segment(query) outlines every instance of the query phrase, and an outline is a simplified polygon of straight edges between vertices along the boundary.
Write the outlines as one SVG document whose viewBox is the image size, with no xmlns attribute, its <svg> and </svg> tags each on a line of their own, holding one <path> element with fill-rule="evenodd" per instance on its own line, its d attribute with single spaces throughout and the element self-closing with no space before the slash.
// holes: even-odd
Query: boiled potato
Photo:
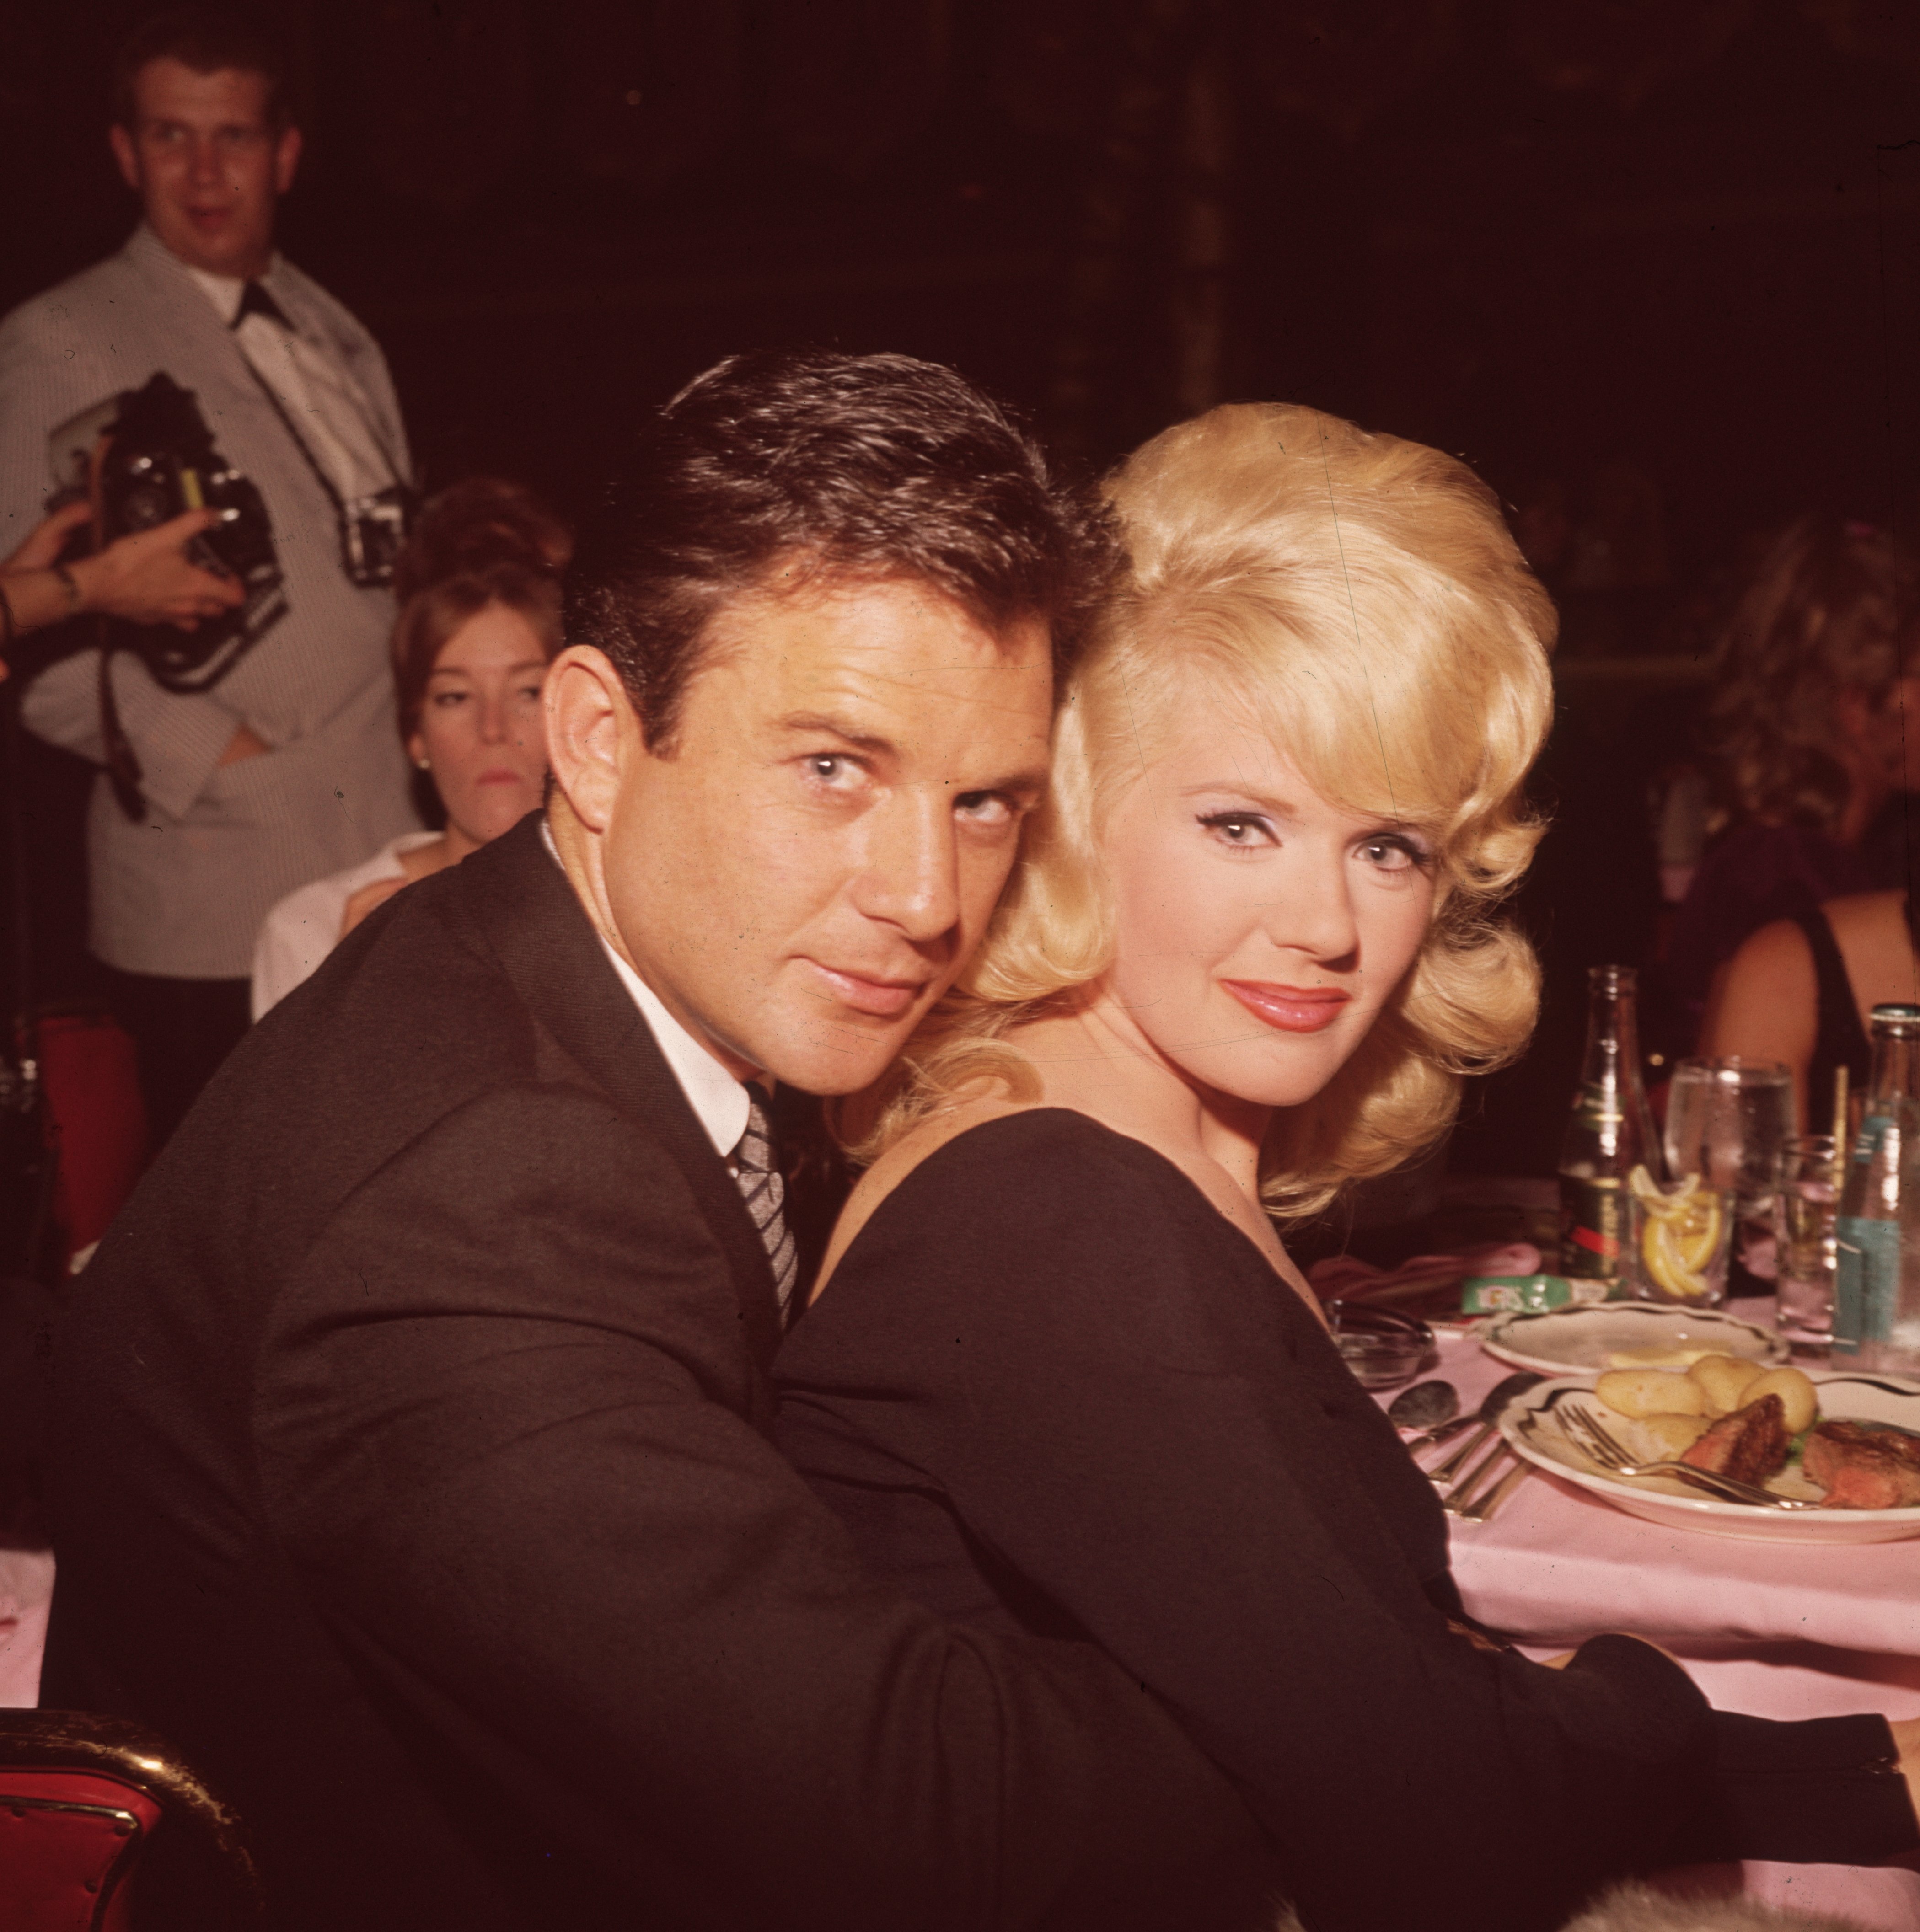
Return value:
<svg viewBox="0 0 1920 1932">
<path fill-rule="evenodd" d="M 1678 1460 L 1711 1424 L 1706 1416 L 1662 1414 L 1647 1416 L 1621 1426 L 1630 1438 L 1628 1445 L 1645 1461 Z"/>
<path fill-rule="evenodd" d="M 1749 1406 L 1769 1394 L 1778 1394 L 1784 1406 L 1785 1426 L 1790 1434 L 1798 1435 L 1811 1426 L 1819 1414 L 1816 1388 L 1802 1370 L 1789 1366 L 1766 1372 L 1748 1384 L 1742 1398 L 1742 1406 Z"/>
<path fill-rule="evenodd" d="M 1607 1372 L 1598 1377 L 1594 1390 L 1602 1403 L 1621 1414 L 1635 1418 L 1653 1415 L 1704 1415 L 1709 1412 L 1706 1390 L 1688 1374 L 1649 1370 L 1622 1370 Z"/>
<path fill-rule="evenodd" d="M 1743 1391 L 1764 1372 L 1762 1364 L 1723 1354 L 1709 1354 L 1691 1364 L 1686 1372 L 1700 1384 L 1708 1396 L 1708 1412 L 1714 1417 L 1724 1416 L 1742 1407 L 1748 1399 Z"/>
</svg>

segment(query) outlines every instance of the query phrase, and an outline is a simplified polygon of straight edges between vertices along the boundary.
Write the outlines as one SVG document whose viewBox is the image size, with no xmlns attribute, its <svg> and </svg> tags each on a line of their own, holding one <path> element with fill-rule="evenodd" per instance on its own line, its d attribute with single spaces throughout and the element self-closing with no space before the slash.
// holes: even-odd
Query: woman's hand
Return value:
<svg viewBox="0 0 1920 1932">
<path fill-rule="evenodd" d="M 220 520 L 218 512 L 203 510 L 187 513 L 152 529 L 124 536 L 69 567 L 81 593 L 81 609 L 142 624 L 168 624 L 190 632 L 202 620 L 218 617 L 245 602 L 245 592 L 236 580 L 208 572 L 193 562 L 185 553 L 189 541 Z"/>
<path fill-rule="evenodd" d="M 371 913 L 412 881 L 404 875 L 379 879 L 359 888 L 349 898 L 344 910 L 340 938 L 342 940 Z"/>
<path fill-rule="evenodd" d="M 1899 1754 L 1899 1768 L 1904 1778 L 1917 1820 L 1920 1819 L 1920 1718 L 1889 1724 Z"/>
<path fill-rule="evenodd" d="M 185 554 L 189 541 L 220 520 L 218 512 L 194 511 L 146 531 L 130 534 L 57 572 L 59 554 L 69 536 L 91 514 L 87 504 L 76 502 L 45 518 L 0 566 L 0 589 L 7 598 L 14 631 L 23 633 L 81 614 L 106 614 L 140 624 L 170 624 L 186 632 L 244 603 L 245 593 L 236 580 L 200 568 Z"/>
</svg>

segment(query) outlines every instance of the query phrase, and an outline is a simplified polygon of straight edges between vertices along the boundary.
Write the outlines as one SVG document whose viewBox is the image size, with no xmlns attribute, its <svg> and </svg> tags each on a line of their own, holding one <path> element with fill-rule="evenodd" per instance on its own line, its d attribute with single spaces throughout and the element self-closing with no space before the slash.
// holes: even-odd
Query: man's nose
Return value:
<svg viewBox="0 0 1920 1932">
<path fill-rule="evenodd" d="M 196 187 L 224 185 L 217 146 L 211 139 L 196 137 L 190 139 L 188 148 L 190 178 Z"/>
<path fill-rule="evenodd" d="M 870 818 L 866 865 L 855 896 L 859 910 L 867 917 L 896 926 L 916 944 L 932 941 L 952 929 L 958 921 L 959 905 L 958 852 L 951 805 L 943 789 L 927 792 L 902 790 L 886 801 Z"/>
</svg>

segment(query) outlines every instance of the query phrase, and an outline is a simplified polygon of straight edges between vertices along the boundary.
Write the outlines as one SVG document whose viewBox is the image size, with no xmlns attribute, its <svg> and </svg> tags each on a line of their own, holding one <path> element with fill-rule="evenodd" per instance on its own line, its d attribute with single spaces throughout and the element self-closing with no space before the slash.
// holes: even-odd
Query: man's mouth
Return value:
<svg viewBox="0 0 1920 1932">
<path fill-rule="evenodd" d="M 1352 996 L 1338 988 L 1301 988 L 1284 984 L 1228 980 L 1220 982 L 1248 1010 L 1268 1025 L 1289 1032 L 1312 1033 L 1323 1030 L 1340 1016 Z"/>
<path fill-rule="evenodd" d="M 926 976 L 913 977 L 869 974 L 829 967 L 815 960 L 807 962 L 826 982 L 836 1001 L 859 1012 L 882 1018 L 896 1018 L 908 1011 L 929 983 Z"/>
</svg>

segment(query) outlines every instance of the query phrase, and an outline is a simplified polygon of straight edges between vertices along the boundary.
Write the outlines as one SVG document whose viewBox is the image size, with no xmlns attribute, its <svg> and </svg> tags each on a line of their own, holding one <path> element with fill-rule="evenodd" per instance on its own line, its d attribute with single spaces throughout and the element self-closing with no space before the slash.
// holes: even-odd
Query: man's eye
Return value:
<svg viewBox="0 0 1920 1932">
<path fill-rule="evenodd" d="M 1019 815 L 1012 801 L 999 792 L 984 791 L 960 794 L 955 801 L 955 809 L 971 824 L 985 827 L 998 827 L 1013 823 Z"/>
</svg>

